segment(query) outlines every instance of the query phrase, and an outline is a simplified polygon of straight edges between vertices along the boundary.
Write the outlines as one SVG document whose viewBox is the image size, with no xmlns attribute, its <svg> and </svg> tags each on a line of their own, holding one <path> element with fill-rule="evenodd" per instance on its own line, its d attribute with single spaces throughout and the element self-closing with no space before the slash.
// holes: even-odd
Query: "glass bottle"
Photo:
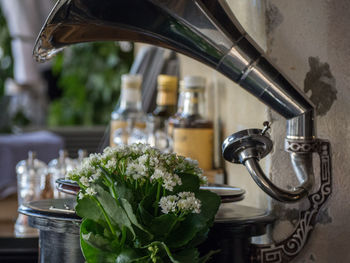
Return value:
<svg viewBox="0 0 350 263">
<path fill-rule="evenodd" d="M 25 203 L 32 201 L 40 200 L 42 192 L 45 187 L 45 182 L 47 170 L 47 167 L 45 163 L 37 159 L 36 158 L 36 152 L 29 151 L 27 160 L 22 160 L 16 165 L 17 181 L 18 203 L 18 207 Z M 28 217 L 22 214 L 19 214 L 15 224 L 15 233 L 16 237 L 26 237 L 37 236 L 38 234 L 36 229 L 29 227 L 27 218 Z"/>
<path fill-rule="evenodd" d="M 173 120 L 173 138 L 174 152 L 180 155 L 191 158 L 199 162 L 199 167 L 205 171 L 213 169 L 213 123 L 204 117 L 205 107 L 204 90 L 205 92 L 205 80 L 203 77 L 195 76 L 188 76 L 184 78 L 182 92 L 181 93 L 183 97 L 183 109 L 177 113 L 177 118 Z"/>
<path fill-rule="evenodd" d="M 152 116 L 150 116 L 147 121 L 146 130 L 145 135 L 146 133 L 146 143 L 153 147 L 155 147 L 160 150 L 164 152 L 171 152 L 172 150 L 172 140 L 164 129 L 158 129 L 156 124 L 160 121 L 156 119 L 160 117 Z"/>
<path fill-rule="evenodd" d="M 115 146 L 114 137 L 117 130 L 121 128 L 127 128 L 129 118 L 135 120 L 135 126 L 141 129 L 145 129 L 145 115 L 142 109 L 141 92 L 142 75 L 136 75 L 124 74 L 121 79 L 122 81 L 122 85 L 120 99 L 120 103 L 118 107 L 113 111 L 111 115 L 110 136 L 110 146 Z"/>
<path fill-rule="evenodd" d="M 53 191 L 53 198 L 57 199 L 59 198 L 63 198 L 67 197 L 65 193 L 58 191 L 57 187 L 56 186 L 56 180 L 61 178 L 65 178 L 67 173 L 76 167 L 75 161 L 68 157 L 68 153 L 67 150 L 60 150 L 59 153 L 59 157 L 56 159 L 51 160 L 48 165 L 48 174 L 50 177 L 51 187 Z"/>
<path fill-rule="evenodd" d="M 86 149 L 79 149 L 77 153 L 78 153 L 78 158 L 73 160 L 74 169 L 80 167 L 84 159 L 84 158 L 88 157 L 88 153 Z"/>
<path fill-rule="evenodd" d="M 157 97 L 157 106 L 153 112 L 153 116 L 157 118 L 153 119 L 160 123 L 156 123 L 157 128 L 162 130 L 166 127 L 166 123 L 169 118 L 176 113 L 177 95 L 177 90 L 178 78 L 174 76 L 166 75 L 159 75 L 157 79 L 158 86 L 157 89 L 158 90 Z"/>
</svg>

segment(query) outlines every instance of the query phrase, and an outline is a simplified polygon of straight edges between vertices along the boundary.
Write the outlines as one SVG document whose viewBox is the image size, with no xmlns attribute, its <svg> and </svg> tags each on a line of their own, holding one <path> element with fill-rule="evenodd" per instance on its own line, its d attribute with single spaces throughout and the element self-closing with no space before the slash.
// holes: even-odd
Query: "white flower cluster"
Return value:
<svg viewBox="0 0 350 263">
<path fill-rule="evenodd" d="M 79 193 L 78 198 L 81 199 L 85 197 L 86 195 L 91 196 L 93 196 L 97 194 L 97 193 L 92 187 L 88 187 L 85 191 L 85 195 L 81 190 Z"/>
<path fill-rule="evenodd" d="M 176 195 L 172 195 L 164 196 L 160 199 L 159 203 L 162 213 L 167 214 L 171 212 L 176 213 L 178 212 L 183 213 L 199 213 L 201 212 L 200 207 L 201 209 L 201 201 L 194 196 L 196 195 L 192 192 L 181 192 Z"/>
<path fill-rule="evenodd" d="M 182 185 L 182 182 L 179 176 L 175 174 L 172 174 L 167 172 L 162 169 L 155 169 L 155 170 L 152 176 L 151 177 L 151 181 L 156 180 L 161 180 L 164 188 L 170 191 L 173 191 L 173 188 L 177 185 Z"/>
<path fill-rule="evenodd" d="M 129 160 L 126 170 L 126 175 L 129 176 L 130 176 L 135 180 L 142 178 L 148 177 L 148 171 L 146 163 L 148 159 L 148 157 L 145 153 L 144 155 L 142 155 L 135 160 Z"/>
<path fill-rule="evenodd" d="M 107 147 L 102 154 L 92 154 L 82 162 L 81 167 L 72 171 L 67 175 L 68 179 L 76 181 L 82 186 L 86 188 L 90 187 L 91 183 L 96 182 L 104 173 L 101 167 L 113 176 L 124 176 L 128 180 L 138 180 L 141 182 L 148 180 L 153 183 L 159 181 L 166 190 L 173 191 L 174 187 L 182 184 L 181 179 L 176 173 L 179 172 L 196 174 L 200 179 L 203 185 L 206 181 L 206 177 L 201 176 L 202 172 L 198 166 L 198 162 L 172 153 L 164 153 L 157 149 L 144 144 L 134 144 L 129 146 L 123 145 L 112 147 Z"/>
<path fill-rule="evenodd" d="M 208 180 L 207 177 L 203 176 L 203 171 L 198 165 L 198 161 L 190 158 L 186 158 L 182 156 L 178 156 L 178 159 L 177 164 L 175 168 L 176 172 L 184 172 L 186 173 L 191 172 L 195 174 L 199 177 L 201 186 L 202 185 L 206 185 L 208 184 Z"/>
</svg>

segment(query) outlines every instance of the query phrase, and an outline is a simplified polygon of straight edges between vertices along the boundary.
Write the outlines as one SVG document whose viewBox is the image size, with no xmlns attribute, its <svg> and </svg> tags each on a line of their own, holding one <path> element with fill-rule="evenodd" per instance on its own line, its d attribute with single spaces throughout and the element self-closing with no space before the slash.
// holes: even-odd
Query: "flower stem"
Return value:
<svg viewBox="0 0 350 263">
<path fill-rule="evenodd" d="M 90 197 L 94 200 L 101 210 L 104 216 L 111 231 L 113 235 L 116 235 L 116 232 L 113 226 L 112 225 L 108 215 L 107 214 L 101 203 L 93 196 Z"/>
<path fill-rule="evenodd" d="M 166 237 L 170 234 L 173 229 L 178 222 L 179 220 L 177 217 L 175 220 L 171 225 L 168 232 L 167 231 Z"/>
<path fill-rule="evenodd" d="M 118 194 L 116 193 L 114 185 L 113 185 L 110 187 L 112 191 L 112 195 L 116 201 L 117 205 L 120 205 L 118 198 Z"/>
<path fill-rule="evenodd" d="M 149 191 L 149 180 L 147 180 L 146 183 L 145 192 L 145 196 L 148 195 Z"/>
<path fill-rule="evenodd" d="M 122 238 L 120 244 L 123 249 L 125 243 L 126 237 L 126 228 L 124 225 L 122 228 Z"/>
<path fill-rule="evenodd" d="M 156 202 L 154 208 L 154 216 L 157 217 L 158 213 L 158 205 L 160 198 L 161 185 L 158 181 L 157 193 L 156 198 Z"/>
</svg>

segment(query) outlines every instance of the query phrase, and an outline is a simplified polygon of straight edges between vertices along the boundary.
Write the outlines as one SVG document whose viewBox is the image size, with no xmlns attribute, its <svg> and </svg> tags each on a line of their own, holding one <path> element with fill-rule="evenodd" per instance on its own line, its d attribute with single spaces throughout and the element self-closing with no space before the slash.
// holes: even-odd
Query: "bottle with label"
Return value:
<svg viewBox="0 0 350 263">
<path fill-rule="evenodd" d="M 182 112 L 178 113 L 177 118 L 173 118 L 173 142 L 174 152 L 180 155 L 191 158 L 199 162 L 199 167 L 205 171 L 213 168 L 213 123 L 204 117 L 205 101 L 204 97 L 205 85 L 205 79 L 198 76 L 188 76 L 184 78 L 183 84 L 183 88 L 180 95 L 183 96 L 183 107 Z"/>
<path fill-rule="evenodd" d="M 157 122 L 158 129 L 162 130 L 166 127 L 166 123 L 169 118 L 176 113 L 177 95 L 177 87 L 178 81 L 177 77 L 168 75 L 159 75 L 157 80 L 158 84 L 157 105 L 156 109 L 153 111 L 153 115 L 158 123 Z"/>
<path fill-rule="evenodd" d="M 141 93 L 142 75 L 134 75 L 126 74 L 122 76 L 122 86 L 120 98 L 120 103 L 118 108 L 113 111 L 111 115 L 110 136 L 110 146 L 115 146 L 114 138 L 115 136 L 115 131 L 122 128 L 126 129 L 128 125 L 128 120 L 132 118 L 135 122 L 135 126 L 141 129 L 145 129 L 145 115 L 142 109 Z"/>
</svg>

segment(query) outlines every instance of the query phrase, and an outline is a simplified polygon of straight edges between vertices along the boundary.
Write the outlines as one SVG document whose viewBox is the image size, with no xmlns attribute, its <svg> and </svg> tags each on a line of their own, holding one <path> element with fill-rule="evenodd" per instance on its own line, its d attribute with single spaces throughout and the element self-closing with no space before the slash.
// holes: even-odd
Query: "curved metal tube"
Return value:
<svg viewBox="0 0 350 263">
<path fill-rule="evenodd" d="M 255 182 L 257 183 L 259 187 L 269 195 L 275 199 L 284 202 L 295 202 L 308 195 L 308 189 L 301 186 L 292 191 L 284 190 L 274 185 L 266 176 L 260 166 L 258 162 L 255 158 L 251 158 L 245 160 L 244 164 Z"/>
<path fill-rule="evenodd" d="M 313 161 L 312 154 L 290 153 L 290 157 L 292 164 L 293 169 L 295 173 L 300 184 L 309 189 L 314 185 L 315 181 L 313 167 Z"/>
</svg>

